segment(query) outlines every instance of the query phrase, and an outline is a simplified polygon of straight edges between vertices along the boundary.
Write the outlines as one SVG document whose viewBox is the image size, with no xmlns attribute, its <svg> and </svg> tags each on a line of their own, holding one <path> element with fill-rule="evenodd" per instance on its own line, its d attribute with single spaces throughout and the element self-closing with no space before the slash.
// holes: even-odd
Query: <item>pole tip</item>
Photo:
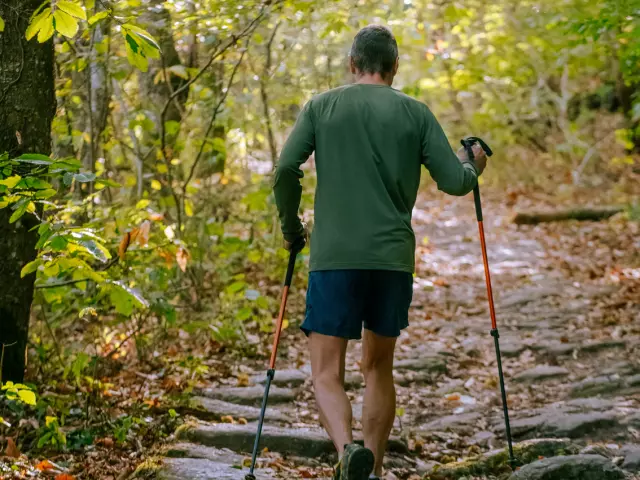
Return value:
<svg viewBox="0 0 640 480">
<path fill-rule="evenodd" d="M 245 476 L 245 480 L 256 480 L 256 479 L 255 475 L 254 475 L 250 473 Z"/>
</svg>

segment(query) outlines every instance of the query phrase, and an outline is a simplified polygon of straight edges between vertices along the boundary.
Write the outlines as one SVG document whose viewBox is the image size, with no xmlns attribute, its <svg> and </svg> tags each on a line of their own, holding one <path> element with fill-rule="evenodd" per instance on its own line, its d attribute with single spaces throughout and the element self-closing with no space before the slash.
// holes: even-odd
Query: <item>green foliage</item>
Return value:
<svg viewBox="0 0 640 480">
<path fill-rule="evenodd" d="M 36 406 L 36 395 L 30 387 L 22 384 L 15 384 L 9 381 L 1 386 L 0 390 L 3 392 L 6 399 L 32 406 Z"/>
</svg>

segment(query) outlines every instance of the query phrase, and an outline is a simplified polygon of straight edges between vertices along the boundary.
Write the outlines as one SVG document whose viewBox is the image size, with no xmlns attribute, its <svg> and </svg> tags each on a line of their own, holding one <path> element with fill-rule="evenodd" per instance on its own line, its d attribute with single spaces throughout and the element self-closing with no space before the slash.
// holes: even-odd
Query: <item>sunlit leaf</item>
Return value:
<svg viewBox="0 0 640 480">
<path fill-rule="evenodd" d="M 0 19 L 0 33 L 2 33 L 3 32 L 5 28 L 5 23 L 1 16 Z"/>
<path fill-rule="evenodd" d="M 20 181 L 23 178 L 18 175 L 13 175 L 13 176 L 3 179 L 5 180 L 0 180 L 0 185 L 3 185 L 9 187 L 7 188 L 12 188 L 16 186 Z"/>
<path fill-rule="evenodd" d="M 51 13 L 50 15 L 43 19 L 41 28 L 38 34 L 37 39 L 39 43 L 44 43 L 49 40 L 53 36 L 54 30 L 54 17 Z"/>
<path fill-rule="evenodd" d="M 53 18 L 51 15 L 51 8 L 46 8 L 38 14 L 33 17 L 28 27 L 27 28 L 25 36 L 28 41 L 32 39 L 36 34 L 38 34 L 43 27 L 47 20 L 49 21 L 53 30 L 53 24 L 52 26 Z"/>
<path fill-rule="evenodd" d="M 69 38 L 73 38 L 77 33 L 79 29 L 79 25 L 77 19 L 65 12 L 57 9 L 54 13 L 55 25 L 55 29 L 61 34 Z"/>
<path fill-rule="evenodd" d="M 98 22 L 106 18 L 110 15 L 111 11 L 102 11 L 90 17 L 88 21 L 89 25 L 93 25 Z"/>
<path fill-rule="evenodd" d="M 84 20 L 88 19 L 87 18 L 85 10 L 79 5 L 65 0 L 58 0 L 56 3 L 57 8 L 61 10 L 74 17 Z"/>
<path fill-rule="evenodd" d="M 148 302 L 138 291 L 134 289 L 129 287 L 123 283 L 119 281 L 115 281 L 111 284 L 121 290 L 131 297 L 139 307 L 146 308 L 149 306 Z"/>
<path fill-rule="evenodd" d="M 35 272 L 42 263 L 42 259 L 37 259 L 33 261 L 28 263 L 22 268 L 21 273 L 21 278 L 25 277 L 25 276 Z"/>
<path fill-rule="evenodd" d="M 35 393 L 30 390 L 26 390 L 22 389 L 23 390 L 18 390 L 18 395 L 21 400 L 25 403 L 29 405 L 36 405 L 36 398 Z"/>
</svg>

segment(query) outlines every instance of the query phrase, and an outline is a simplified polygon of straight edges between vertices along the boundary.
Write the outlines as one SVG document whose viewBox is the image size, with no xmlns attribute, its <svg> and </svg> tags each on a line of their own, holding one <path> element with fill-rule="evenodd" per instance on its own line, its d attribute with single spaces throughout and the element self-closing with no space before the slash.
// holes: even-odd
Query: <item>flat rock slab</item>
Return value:
<svg viewBox="0 0 640 480">
<path fill-rule="evenodd" d="M 572 455 L 562 457 L 546 458 L 524 466 L 510 477 L 510 480 L 625 480 L 625 473 L 617 467 L 609 460 L 604 457 L 597 455 Z"/>
<path fill-rule="evenodd" d="M 547 380 L 563 378 L 569 375 L 571 373 L 566 368 L 546 365 L 541 365 L 519 373 L 513 377 L 514 381 L 530 383 Z"/>
<path fill-rule="evenodd" d="M 264 387 L 257 385 L 252 387 L 215 387 L 204 389 L 201 394 L 206 397 L 240 405 L 261 406 L 264 394 Z M 290 389 L 271 386 L 269 396 L 269 405 L 293 402 L 295 395 L 294 391 Z"/>
<path fill-rule="evenodd" d="M 310 376 L 309 374 L 297 369 L 287 369 L 285 370 L 276 370 L 272 385 L 280 387 L 297 387 L 303 384 Z M 264 374 L 254 375 L 251 379 L 253 383 L 263 385 L 266 383 L 266 371 Z"/>
<path fill-rule="evenodd" d="M 528 417 L 515 418 L 510 422 L 513 436 L 517 439 L 524 439 L 542 436 L 551 437 L 559 437 L 578 438 L 587 436 L 591 439 L 599 434 L 606 433 L 620 427 L 620 423 L 615 414 L 608 412 L 569 413 L 558 410 L 550 410 L 545 412 Z M 498 424 L 497 429 L 504 434 L 504 425 Z"/>
<path fill-rule="evenodd" d="M 162 451 L 163 455 L 170 458 L 194 458 L 207 459 L 215 462 L 238 466 L 242 465 L 242 463 L 246 456 L 232 451 L 226 448 L 222 449 L 186 442 L 167 445 Z"/>
<path fill-rule="evenodd" d="M 627 377 L 622 377 L 619 375 L 616 374 L 612 375 L 606 375 L 595 377 L 590 377 L 574 384 L 571 389 L 571 396 L 575 398 L 578 397 L 587 397 L 599 395 L 629 395 L 640 391 L 640 375 L 635 375 Z"/>
<path fill-rule="evenodd" d="M 335 453 L 334 445 L 324 431 L 320 429 L 302 428 L 281 428 L 270 426 L 265 426 L 262 431 L 261 440 L 261 448 L 281 453 L 315 458 L 325 455 Z M 210 424 L 199 426 L 186 425 L 176 430 L 176 438 L 180 441 L 185 441 L 216 448 L 226 448 L 236 452 L 252 452 L 256 431 L 256 424 L 241 425 L 233 424 Z M 391 438 L 388 445 L 388 450 L 399 453 L 407 453 L 408 449 L 404 442 L 396 438 Z"/>
<path fill-rule="evenodd" d="M 447 367 L 444 358 L 425 356 L 420 358 L 412 358 L 394 361 L 394 369 L 399 370 L 408 370 L 435 373 L 447 373 Z"/>
<path fill-rule="evenodd" d="M 640 445 L 624 445 L 620 451 L 620 455 L 624 457 L 624 460 L 621 466 L 624 469 L 633 472 L 640 472 Z"/>
<path fill-rule="evenodd" d="M 481 413 L 473 412 L 445 416 L 431 421 L 421 426 L 417 429 L 417 433 L 436 432 L 452 431 L 458 433 L 470 433 L 474 428 L 477 423 L 482 417 Z"/>
<path fill-rule="evenodd" d="M 194 458 L 171 458 L 165 460 L 164 467 L 158 474 L 158 479 L 163 480 L 244 480 L 245 476 L 249 471 L 247 468 L 241 469 L 235 466 L 206 459 Z M 261 469 L 255 473 L 257 480 L 263 480 L 276 478 L 271 470 L 267 469 Z"/>
<path fill-rule="evenodd" d="M 235 421 L 242 417 L 248 421 L 258 420 L 260 413 L 260 408 L 246 405 L 241 405 L 211 398 L 206 397 L 196 396 L 190 400 L 188 412 L 198 418 L 219 420 L 230 415 Z M 290 421 L 288 416 L 281 412 L 272 408 L 267 408 L 265 415 L 267 421 L 285 422 Z"/>
</svg>

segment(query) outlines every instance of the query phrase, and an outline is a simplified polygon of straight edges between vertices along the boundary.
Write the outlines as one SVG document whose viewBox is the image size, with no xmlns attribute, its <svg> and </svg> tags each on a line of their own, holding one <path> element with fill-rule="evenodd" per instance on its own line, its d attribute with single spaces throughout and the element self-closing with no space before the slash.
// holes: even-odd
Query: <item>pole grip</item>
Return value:
<svg viewBox="0 0 640 480">
<path fill-rule="evenodd" d="M 306 241 L 304 237 L 300 237 L 299 239 L 294 242 L 291 247 L 288 264 L 285 280 L 284 286 L 289 287 L 291 286 L 295 265 L 297 254 L 306 246 Z"/>
</svg>

